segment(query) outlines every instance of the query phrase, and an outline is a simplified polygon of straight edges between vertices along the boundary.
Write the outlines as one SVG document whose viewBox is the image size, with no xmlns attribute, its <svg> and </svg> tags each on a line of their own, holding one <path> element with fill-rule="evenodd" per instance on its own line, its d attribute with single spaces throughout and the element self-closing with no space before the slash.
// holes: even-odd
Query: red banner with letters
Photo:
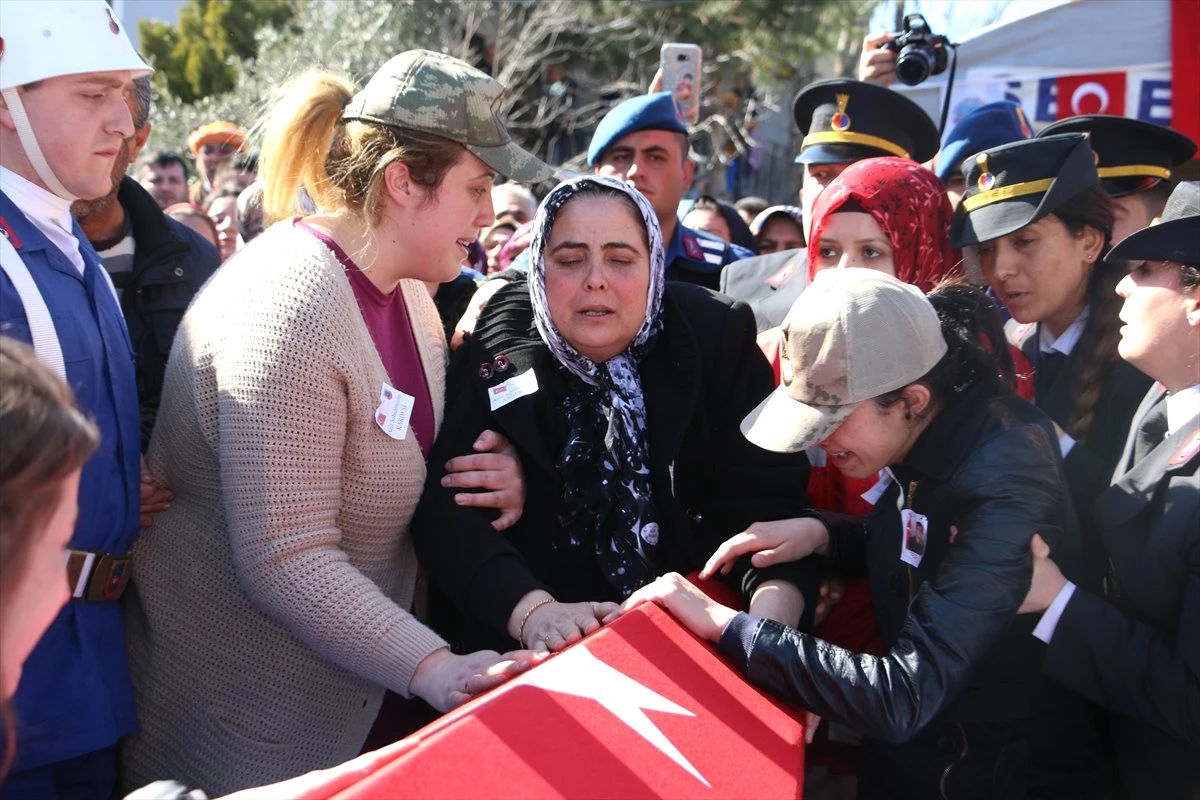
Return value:
<svg viewBox="0 0 1200 800">
<path fill-rule="evenodd" d="M 1126 110 L 1126 72 L 1114 72 L 1083 74 L 1059 77 L 1057 88 L 1057 119 L 1061 120 L 1072 116 L 1101 114 L 1116 115 L 1124 115 Z"/>
</svg>

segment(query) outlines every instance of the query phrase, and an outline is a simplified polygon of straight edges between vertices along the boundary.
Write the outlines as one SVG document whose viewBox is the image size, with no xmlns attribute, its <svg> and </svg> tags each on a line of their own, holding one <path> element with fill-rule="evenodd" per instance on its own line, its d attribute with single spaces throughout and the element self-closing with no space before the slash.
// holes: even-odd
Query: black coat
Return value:
<svg viewBox="0 0 1200 800">
<path fill-rule="evenodd" d="M 1094 410 L 1094 419 L 1086 442 L 1077 442 L 1065 458 L 1068 483 L 1073 498 L 1087 525 L 1092 504 L 1100 492 L 1107 488 L 1124 446 L 1134 413 L 1152 382 L 1150 378 L 1122 359 L 1117 358 L 1108 365 L 1102 377 L 1102 388 Z M 1019 325 L 1011 320 L 1005 328 L 1011 343 L 1020 348 L 1034 370 L 1035 394 L 1034 403 L 1064 430 L 1073 407 L 1071 376 L 1078 358 L 1084 355 L 1079 347 L 1075 348 L 1051 381 L 1039 367 L 1043 357 L 1039 348 L 1038 324 Z"/>
<path fill-rule="evenodd" d="M 1095 511 L 1111 570 L 1105 585 L 1107 599 L 1077 588 L 1059 620 L 1046 657 L 1045 674 L 1111 709 L 1119 772 L 1129 797 L 1162 800 L 1200 798 L 1200 417 L 1193 418 L 1128 470 L 1134 437 L 1132 432 L 1112 485 L 1096 500 Z M 1135 418 L 1139 421 L 1154 402 L 1164 402 L 1160 386 L 1147 395 Z"/>
<path fill-rule="evenodd" d="M 163 385 L 163 379 L 175 333 L 191 300 L 220 264 L 219 253 L 212 244 L 180 222 L 165 216 L 150 194 L 131 178 L 125 177 L 118 188 L 117 199 L 129 217 L 135 246 L 131 282 L 122 294 L 121 305 L 135 355 L 137 384 L 141 418 L 142 449 L 146 448 L 155 422 Z"/>
<path fill-rule="evenodd" d="M 513 607 L 526 592 L 543 587 L 563 602 L 621 599 L 598 571 L 590 547 L 551 551 L 562 487 L 556 464 L 567 432 L 559 410 L 568 379 L 535 330 L 527 286 L 520 284 L 505 287 L 490 300 L 469 342 L 457 351 L 447 374 L 447 413 L 430 457 L 428 481 L 411 528 L 417 552 L 434 585 L 450 603 L 433 603 L 434 626 L 459 648 L 514 646 L 504 631 Z M 661 530 L 658 551 L 660 572 L 697 570 L 721 542 L 756 521 L 786 518 L 806 513 L 808 464 L 804 454 L 774 454 L 751 445 L 739 431 L 740 420 L 774 389 L 773 373 L 755 343 L 754 322 L 749 308 L 700 287 L 669 282 L 664 295 L 663 328 L 640 364 L 650 440 L 651 471 Z M 458 506 L 440 482 L 447 459 L 469 453 L 474 439 L 488 428 L 500 431 L 519 449 L 528 495 L 520 522 L 502 534 L 490 527 L 494 513 Z M 810 609 L 815 601 L 818 567 L 803 563 L 767 570 L 740 569 L 735 577 L 747 592 L 765 577 L 786 576 L 802 587 Z M 530 369 L 536 374 L 538 391 L 489 411 L 488 389 Z M 504 354 L 512 367 L 491 375 L 480 368 Z"/>
<path fill-rule="evenodd" d="M 1055 546 L 1076 534 L 1062 484 L 1060 457 L 1040 411 L 994 387 L 979 384 L 937 413 L 901 464 L 891 467 L 893 479 L 864 525 L 831 516 L 835 567 L 843 572 L 866 571 L 880 630 L 891 651 L 884 657 L 858 655 L 773 623 L 760 623 L 745 655 L 747 678 L 770 691 L 834 721 L 856 728 L 868 737 L 860 766 L 860 798 L 952 798 L 1101 797 L 1107 783 L 1097 709 L 1039 676 L 1044 646 L 1031 635 L 1036 620 L 1015 613 L 1029 590 L 1031 574 L 1030 539 L 1035 530 Z M 901 505 L 928 519 L 925 553 L 918 568 L 901 562 Z"/>
</svg>

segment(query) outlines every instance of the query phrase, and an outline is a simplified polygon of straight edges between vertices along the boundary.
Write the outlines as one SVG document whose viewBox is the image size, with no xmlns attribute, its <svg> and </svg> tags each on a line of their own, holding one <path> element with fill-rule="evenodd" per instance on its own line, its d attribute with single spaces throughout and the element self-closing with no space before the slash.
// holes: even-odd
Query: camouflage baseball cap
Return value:
<svg viewBox="0 0 1200 800">
<path fill-rule="evenodd" d="M 901 388 L 925 376 L 948 351 L 936 311 L 919 289 L 876 270 L 861 268 L 837 268 L 820 271 L 794 303 L 781 327 L 781 385 L 742 421 L 741 430 L 750 442 L 776 452 L 794 452 L 813 447 L 830 436 L 862 402 Z"/>
<path fill-rule="evenodd" d="M 378 70 L 363 89 L 352 98 L 341 116 L 345 120 L 362 120 L 439 136 L 460 144 L 497 172 L 517 181 L 537 182 L 553 178 L 552 168 L 514 143 L 497 112 L 505 88 L 490 76 L 453 57 L 425 50 L 410 50 L 393 57 Z"/>
</svg>

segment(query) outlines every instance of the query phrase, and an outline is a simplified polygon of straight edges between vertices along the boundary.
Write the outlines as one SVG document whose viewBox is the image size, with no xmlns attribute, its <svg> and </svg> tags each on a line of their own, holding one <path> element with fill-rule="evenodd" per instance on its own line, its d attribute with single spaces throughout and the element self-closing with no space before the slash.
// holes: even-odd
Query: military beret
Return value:
<svg viewBox="0 0 1200 800">
<path fill-rule="evenodd" d="M 1107 258 L 1111 260 L 1123 260 L 1172 261 L 1195 266 L 1200 265 L 1200 182 L 1192 181 L 1179 183 L 1172 192 L 1160 219 L 1149 226 L 1128 236 L 1112 248 Z"/>
<path fill-rule="evenodd" d="M 961 119 L 950 131 L 938 156 L 936 174 L 944 183 L 954 174 L 959 172 L 962 161 L 967 157 L 988 149 L 1013 142 L 1033 138 L 1033 132 L 1020 105 L 1012 101 L 1004 100 L 979 106 Z"/>
<path fill-rule="evenodd" d="M 642 130 L 653 129 L 677 132 L 687 135 L 688 127 L 682 111 L 678 106 L 672 93 L 662 92 L 629 98 L 611 109 L 601 120 L 595 131 L 588 149 L 587 163 L 594 167 L 605 151 L 626 135 Z"/>
<path fill-rule="evenodd" d="M 962 201 L 953 218 L 951 235 L 954 248 L 987 242 L 1010 234 L 1044 217 L 1098 181 L 1093 154 L 1084 135 L 1075 133 L 1025 140 L 989 149 L 967 159 L 962 166 L 967 185 Z"/>
<path fill-rule="evenodd" d="M 804 137 L 796 163 L 846 163 L 879 156 L 898 156 L 922 162 L 932 159 L 939 149 L 938 131 L 932 119 L 910 99 L 890 89 L 855 80 L 833 79 L 811 83 L 798 93 L 793 104 L 793 117 Z"/>
<path fill-rule="evenodd" d="M 1039 137 L 1071 132 L 1088 134 L 1090 145 L 1097 158 L 1097 170 L 1103 187 L 1112 197 L 1122 196 L 1146 189 L 1171 176 L 1171 168 L 1187 162 L 1196 154 L 1197 146 L 1190 138 L 1169 128 L 1148 122 L 1113 115 L 1083 115 L 1069 118 L 1053 123 L 1041 131 Z"/>
</svg>

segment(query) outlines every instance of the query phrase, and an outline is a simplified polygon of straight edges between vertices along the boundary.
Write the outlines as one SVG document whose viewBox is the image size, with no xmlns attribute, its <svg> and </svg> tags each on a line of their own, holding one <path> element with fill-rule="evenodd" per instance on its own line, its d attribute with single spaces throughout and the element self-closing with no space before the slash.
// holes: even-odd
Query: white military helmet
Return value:
<svg viewBox="0 0 1200 800">
<path fill-rule="evenodd" d="M 64 199 L 75 200 L 51 169 L 42 152 L 16 89 L 21 86 L 53 77 L 93 72 L 130 71 L 135 78 L 153 71 L 139 55 L 109 5 L 103 0 L 0 0 L 0 92 L 8 106 L 27 158 L 47 187 Z"/>
</svg>

